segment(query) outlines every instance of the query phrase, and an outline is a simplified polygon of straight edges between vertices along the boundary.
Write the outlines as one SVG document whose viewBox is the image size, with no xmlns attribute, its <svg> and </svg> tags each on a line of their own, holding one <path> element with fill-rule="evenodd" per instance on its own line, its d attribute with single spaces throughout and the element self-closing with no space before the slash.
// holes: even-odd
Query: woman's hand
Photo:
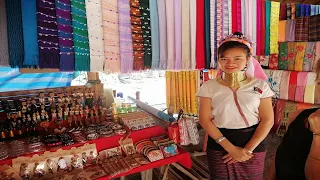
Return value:
<svg viewBox="0 0 320 180">
<path fill-rule="evenodd" d="M 312 113 L 309 117 L 308 119 L 310 126 L 310 130 L 314 133 L 318 135 L 320 135 L 320 113 L 318 112 L 314 112 L 316 113 Z"/>
<path fill-rule="evenodd" d="M 224 163 L 226 163 L 230 164 L 236 162 L 244 162 L 248 160 L 253 157 L 253 155 L 249 153 L 243 148 L 242 148 L 235 146 L 228 154 L 222 157 L 223 160 L 224 158 Z"/>
</svg>

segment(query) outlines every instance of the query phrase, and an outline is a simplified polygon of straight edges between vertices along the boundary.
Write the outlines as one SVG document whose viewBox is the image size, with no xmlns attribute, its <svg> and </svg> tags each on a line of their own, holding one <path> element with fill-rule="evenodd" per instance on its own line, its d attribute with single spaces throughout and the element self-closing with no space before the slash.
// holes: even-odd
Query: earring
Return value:
<svg viewBox="0 0 320 180">
<path fill-rule="evenodd" d="M 247 69 L 247 65 L 246 65 L 242 71 L 246 71 Z"/>
</svg>

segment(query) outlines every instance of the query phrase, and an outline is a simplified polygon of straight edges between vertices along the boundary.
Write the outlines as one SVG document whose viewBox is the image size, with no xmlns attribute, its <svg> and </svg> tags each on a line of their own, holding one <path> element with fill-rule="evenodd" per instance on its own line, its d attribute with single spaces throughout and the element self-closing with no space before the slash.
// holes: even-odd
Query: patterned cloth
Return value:
<svg viewBox="0 0 320 180">
<path fill-rule="evenodd" d="M 9 56 L 8 43 L 8 39 L 7 26 L 6 11 L 5 0 L 0 0 L 0 66 L 9 66 Z"/>
<path fill-rule="evenodd" d="M 182 19 L 181 15 L 182 11 L 182 1 L 180 0 L 175 0 L 174 3 L 174 15 L 175 23 L 174 27 L 175 41 L 175 69 L 181 69 L 182 63 L 181 57 L 182 55 L 181 47 L 182 49 L 182 35 L 181 37 L 182 31 Z"/>
<path fill-rule="evenodd" d="M 304 42 L 308 41 L 309 37 L 308 36 L 309 20 L 309 17 L 298 17 L 300 18 L 296 18 L 295 29 L 295 41 L 306 41 Z"/>
<path fill-rule="evenodd" d="M 296 45 L 296 52 L 295 65 L 294 70 L 297 71 L 302 71 L 303 67 L 304 58 L 305 54 L 306 46 L 306 42 L 297 42 Z"/>
<path fill-rule="evenodd" d="M 150 16 L 150 23 L 152 33 L 151 34 L 151 41 L 152 47 L 151 45 L 152 57 L 152 69 L 159 69 L 160 61 L 160 46 L 159 29 L 159 25 L 158 8 L 158 4 L 157 0 L 149 0 Z"/>
<path fill-rule="evenodd" d="M 279 70 L 287 70 L 288 68 L 288 59 L 287 54 L 288 56 L 287 50 L 288 52 L 287 43 L 288 42 L 280 42 L 279 45 L 279 59 L 278 63 L 279 61 L 278 66 Z"/>
<path fill-rule="evenodd" d="M 144 44 L 144 67 L 150 69 L 152 65 L 152 54 L 151 37 L 152 35 L 151 30 L 150 15 L 149 0 L 140 0 L 140 10 L 141 14 L 142 28 Z"/>
<path fill-rule="evenodd" d="M 58 30 L 55 5 L 55 0 L 51 0 L 45 1 L 41 0 L 37 0 L 38 14 L 37 13 L 38 25 L 38 31 L 39 53 L 39 64 L 40 68 L 56 68 L 58 69 L 60 65 L 59 45 Z"/>
<path fill-rule="evenodd" d="M 268 77 L 268 81 L 267 81 L 270 87 L 273 91 L 275 94 L 275 98 L 279 99 L 280 97 L 280 89 L 281 75 L 283 71 L 277 70 L 265 70 L 265 72 Z"/>
<path fill-rule="evenodd" d="M 140 1 L 138 0 L 130 0 L 130 7 L 131 21 L 132 33 L 133 51 L 134 55 L 133 68 L 135 70 L 143 70 L 144 68 L 144 41 L 143 37 L 142 24 L 140 7 Z"/>
<path fill-rule="evenodd" d="M 305 53 L 303 64 L 303 71 L 312 71 L 312 67 L 315 56 L 315 52 L 316 44 L 315 42 L 307 42 Z"/>
<path fill-rule="evenodd" d="M 258 58 L 257 58 L 259 62 L 262 67 L 267 68 L 269 67 L 269 59 L 270 61 L 269 56 L 258 56 Z"/>
<path fill-rule="evenodd" d="M 190 38 L 190 0 L 183 0 L 182 3 L 182 29 L 183 29 L 181 33 L 182 33 L 182 69 L 190 69 L 191 64 L 190 45 L 191 45 Z"/>
<path fill-rule="evenodd" d="M 74 69 L 74 52 L 73 45 L 74 47 L 73 40 L 72 18 L 71 11 L 71 4 L 70 0 L 56 0 L 56 11 L 58 27 L 59 46 L 60 50 L 60 70 L 65 71 L 73 71 Z"/>
<path fill-rule="evenodd" d="M 166 17 L 166 13 L 165 0 L 157 0 L 159 20 L 159 29 L 160 47 L 160 69 L 166 69 L 167 67 L 167 61 L 168 57 L 167 50 L 167 32 Z M 192 40 L 192 37 L 191 38 Z"/>
<path fill-rule="evenodd" d="M 279 59 L 278 58 L 278 54 L 271 54 L 270 56 L 269 65 L 269 69 L 277 70 L 278 68 L 278 63 Z"/>
<path fill-rule="evenodd" d="M 285 32 L 286 36 L 285 41 L 292 42 L 296 41 L 295 40 L 295 25 L 296 21 L 295 19 L 293 20 L 287 20 L 286 23 L 286 34 Z"/>
<path fill-rule="evenodd" d="M 315 54 L 315 58 L 313 62 L 312 69 L 313 72 L 315 72 L 318 70 L 316 69 L 318 66 L 318 64 L 320 60 L 320 42 L 316 42 Z"/>
<path fill-rule="evenodd" d="M 279 17 L 280 3 L 278 2 L 271 2 L 271 7 L 270 24 L 270 54 L 278 54 L 278 47 L 279 25 Z"/>
<path fill-rule="evenodd" d="M 110 0 L 106 1 L 101 1 L 102 3 L 102 16 L 103 20 L 104 42 L 104 48 L 105 62 L 104 71 L 107 72 L 116 73 L 121 71 L 120 51 L 119 44 L 119 28 L 118 7 L 118 1 L 116 0 Z"/>
<path fill-rule="evenodd" d="M 73 33 L 74 48 L 75 56 L 75 70 L 78 71 L 90 71 L 90 53 L 89 42 L 87 26 L 87 22 L 86 9 L 85 0 L 71 0 L 72 21 Z"/>
<path fill-rule="evenodd" d="M 310 16 L 309 29 L 309 41 L 316 41 L 320 40 L 320 27 L 319 29 L 320 23 L 320 15 L 313 15 L 315 16 Z"/>
<path fill-rule="evenodd" d="M 295 66 L 296 49 L 296 47 L 295 42 L 288 42 L 287 46 L 288 50 L 287 49 L 288 56 L 287 54 L 288 60 L 288 69 L 289 71 L 293 71 Z"/>
<path fill-rule="evenodd" d="M 216 29 L 216 1 L 214 0 L 210 0 L 210 33 L 211 37 L 210 35 L 211 54 L 211 63 L 210 67 L 212 68 L 216 68 L 217 64 L 216 60 L 217 60 L 216 54 L 217 50 L 217 46 Z"/>
<path fill-rule="evenodd" d="M 295 3 L 291 3 L 291 19 L 295 19 L 296 17 L 296 8 Z"/>
</svg>

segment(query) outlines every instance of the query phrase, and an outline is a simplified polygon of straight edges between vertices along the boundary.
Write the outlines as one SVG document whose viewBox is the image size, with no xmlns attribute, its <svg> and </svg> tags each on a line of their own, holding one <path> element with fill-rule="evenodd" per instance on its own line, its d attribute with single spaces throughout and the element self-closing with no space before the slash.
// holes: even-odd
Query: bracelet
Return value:
<svg viewBox="0 0 320 180">
<path fill-rule="evenodd" d="M 227 138 L 223 136 L 222 136 L 214 141 L 218 144 L 221 144 L 219 143 L 226 139 Z"/>
<path fill-rule="evenodd" d="M 313 133 L 313 135 L 318 136 L 320 136 L 320 134 Z"/>
<path fill-rule="evenodd" d="M 315 160 L 320 161 L 320 159 L 309 156 L 308 155 L 309 158 Z"/>
<path fill-rule="evenodd" d="M 253 154 L 253 151 L 251 151 L 245 147 L 244 148 L 248 153 Z"/>
</svg>

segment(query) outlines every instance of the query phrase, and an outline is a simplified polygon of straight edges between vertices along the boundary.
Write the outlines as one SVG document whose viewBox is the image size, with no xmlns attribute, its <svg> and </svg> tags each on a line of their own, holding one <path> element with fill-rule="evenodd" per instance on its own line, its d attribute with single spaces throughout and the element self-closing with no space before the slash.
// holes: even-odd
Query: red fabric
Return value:
<svg viewBox="0 0 320 180">
<path fill-rule="evenodd" d="M 197 15 L 196 20 L 197 18 L 196 26 L 197 24 L 196 33 L 196 69 L 204 69 L 205 67 L 205 17 L 204 10 L 205 6 L 204 0 L 197 0 Z"/>
<path fill-rule="evenodd" d="M 297 84 L 297 80 L 298 72 L 292 71 L 290 73 L 289 85 L 288 94 L 288 100 L 294 101 L 295 99 L 295 95 Z"/>
<path fill-rule="evenodd" d="M 242 17 L 241 12 L 242 14 L 241 9 L 241 0 L 237 0 L 237 23 L 238 23 L 237 27 L 237 31 L 240 32 L 242 31 L 242 26 L 241 15 Z"/>
<path fill-rule="evenodd" d="M 287 20 L 287 3 L 282 2 L 280 5 L 280 13 L 279 20 Z"/>
<path fill-rule="evenodd" d="M 278 130 L 281 125 L 284 115 L 285 106 L 286 104 L 286 100 L 279 100 L 281 99 L 277 100 L 276 104 L 274 108 L 274 124 L 271 131 L 274 131 L 272 132 L 277 133 Z"/>
<path fill-rule="evenodd" d="M 262 1 L 261 0 L 257 0 L 257 27 L 256 26 L 257 31 L 255 32 L 257 32 L 256 36 L 257 34 L 256 41 L 257 39 L 256 46 L 256 55 L 262 55 L 261 52 L 260 48 L 261 50 L 261 19 L 262 21 L 261 14 L 261 5 Z"/>
<path fill-rule="evenodd" d="M 232 33 L 236 32 L 238 31 L 238 27 L 236 26 L 238 26 L 237 13 L 237 0 L 232 0 L 231 4 L 232 2 Z"/>
<path fill-rule="evenodd" d="M 264 1 L 263 1 L 259 4 L 261 4 L 261 11 L 260 16 L 261 14 L 260 27 L 261 25 L 260 30 L 260 45 L 259 50 L 260 50 L 259 54 L 261 55 L 265 55 L 265 44 L 266 38 L 265 40 L 266 32 L 266 9 Z"/>
</svg>

